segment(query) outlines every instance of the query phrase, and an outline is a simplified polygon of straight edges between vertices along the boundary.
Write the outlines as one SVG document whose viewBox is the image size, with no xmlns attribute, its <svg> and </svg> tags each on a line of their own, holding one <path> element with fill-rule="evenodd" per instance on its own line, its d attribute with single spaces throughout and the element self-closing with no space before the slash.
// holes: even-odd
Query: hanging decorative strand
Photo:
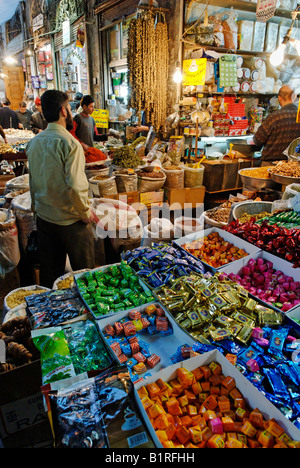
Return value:
<svg viewBox="0 0 300 468">
<path fill-rule="evenodd" d="M 163 14 L 159 12 L 159 21 L 150 10 L 143 13 L 138 13 L 136 18 L 132 20 L 129 27 L 128 62 L 129 74 L 130 104 L 137 112 L 140 119 L 142 109 L 145 113 L 147 122 L 151 122 L 157 132 L 164 125 L 167 114 L 167 94 L 168 72 L 169 59 L 168 40 L 168 28 Z"/>
</svg>

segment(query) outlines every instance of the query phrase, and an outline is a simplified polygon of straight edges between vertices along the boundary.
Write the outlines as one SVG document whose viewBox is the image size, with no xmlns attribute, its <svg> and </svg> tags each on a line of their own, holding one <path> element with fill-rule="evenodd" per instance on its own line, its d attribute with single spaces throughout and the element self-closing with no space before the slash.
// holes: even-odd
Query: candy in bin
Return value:
<svg viewBox="0 0 300 468">
<path fill-rule="evenodd" d="M 150 326 L 150 322 L 149 321 L 146 317 L 142 317 L 141 320 L 142 324 L 144 329 L 148 328 Z"/>
<path fill-rule="evenodd" d="M 112 337 L 115 335 L 115 330 L 113 326 L 109 324 L 104 328 L 106 329 L 104 329 L 106 334 Z"/>
<path fill-rule="evenodd" d="M 156 311 L 156 315 L 159 316 L 165 316 L 165 312 L 161 307 L 157 307 Z"/>
<path fill-rule="evenodd" d="M 110 344 L 110 348 L 111 348 L 115 355 L 119 357 L 122 353 L 122 351 L 120 345 L 116 340 L 115 342 L 114 342 Z"/>
<path fill-rule="evenodd" d="M 120 345 L 121 347 L 122 352 L 127 356 L 131 356 L 131 348 L 129 344 L 128 343 L 124 343 Z"/>
<path fill-rule="evenodd" d="M 136 364 L 138 364 L 137 360 L 132 357 L 131 358 L 127 360 L 126 365 L 129 366 L 127 367 L 132 369 Z"/>
<path fill-rule="evenodd" d="M 161 360 L 161 358 L 155 354 L 153 354 L 148 358 L 147 359 L 147 364 L 150 368 L 154 368 Z"/>
<path fill-rule="evenodd" d="M 128 359 L 128 357 L 124 354 L 122 354 L 118 356 L 118 359 L 121 364 L 127 363 Z"/>
<path fill-rule="evenodd" d="M 156 325 L 150 325 L 147 329 L 147 333 L 150 335 L 154 335 L 159 333 L 159 331 L 156 327 Z"/>
<path fill-rule="evenodd" d="M 130 346 L 132 355 L 133 355 L 139 352 L 140 348 L 138 341 L 133 341 L 135 342 L 130 343 Z"/>
<path fill-rule="evenodd" d="M 124 325 L 124 333 L 126 337 L 135 335 L 136 333 L 136 329 L 132 322 L 126 322 Z"/>
<path fill-rule="evenodd" d="M 152 304 L 148 306 L 145 309 L 145 313 L 149 316 L 155 314 L 157 309 L 156 305 Z"/>
<path fill-rule="evenodd" d="M 124 326 L 123 324 L 119 322 L 115 322 L 114 325 L 115 331 L 117 336 L 119 336 L 123 334 L 124 330 Z"/>
<path fill-rule="evenodd" d="M 129 312 L 129 318 L 132 320 L 136 320 L 141 319 L 141 312 L 137 310 L 133 310 Z"/>
<path fill-rule="evenodd" d="M 128 339 L 129 344 L 135 343 L 139 343 L 137 336 L 133 336 L 129 338 Z"/>
<path fill-rule="evenodd" d="M 138 362 L 141 363 L 139 362 L 145 363 L 147 359 L 147 358 L 143 353 L 139 352 L 135 354 L 134 353 L 132 357 L 138 361 L 136 362 Z"/>
<path fill-rule="evenodd" d="M 165 317 L 156 317 L 156 327 L 158 331 L 166 331 L 168 328 L 168 319 Z"/>
<path fill-rule="evenodd" d="M 139 319 L 137 320 L 133 320 L 132 322 L 135 327 L 137 332 L 141 332 L 143 329 L 144 328 L 143 325 L 142 321 Z"/>
<path fill-rule="evenodd" d="M 147 368 L 144 362 L 139 362 L 139 363 L 133 366 L 133 370 L 139 375 L 140 375 L 146 372 L 147 370 Z"/>
</svg>

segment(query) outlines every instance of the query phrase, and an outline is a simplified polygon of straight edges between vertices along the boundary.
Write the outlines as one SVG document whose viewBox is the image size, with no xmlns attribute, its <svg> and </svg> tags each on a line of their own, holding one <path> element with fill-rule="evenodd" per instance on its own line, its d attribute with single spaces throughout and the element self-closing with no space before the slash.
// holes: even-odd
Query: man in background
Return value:
<svg viewBox="0 0 300 468">
<path fill-rule="evenodd" d="M 1 125 L 3 129 L 7 129 L 12 128 L 16 129 L 20 128 L 20 123 L 17 115 L 16 112 L 11 109 L 10 108 L 11 103 L 9 99 L 7 98 L 2 101 L 2 106 L 0 109 L 0 125 Z"/>
<path fill-rule="evenodd" d="M 33 133 L 37 134 L 41 132 L 46 129 L 48 124 L 44 116 L 41 104 L 41 100 L 38 96 L 35 100 L 35 104 L 37 111 L 32 114 L 30 122 L 30 129 Z"/>
<path fill-rule="evenodd" d="M 43 286 L 51 288 L 55 280 L 65 273 L 66 256 L 68 255 L 71 266 L 74 271 L 86 268 L 94 268 L 95 259 L 94 235 L 91 224 L 94 220 L 94 216 L 90 209 L 88 198 L 89 185 L 85 173 L 85 157 L 81 144 L 71 135 L 70 131 L 73 127 L 73 121 L 67 94 L 57 90 L 48 90 L 42 95 L 41 102 L 43 113 L 48 123 L 48 127 L 29 142 L 26 149 L 29 165 L 29 177 L 32 208 L 37 217 L 37 225 L 40 256 L 40 281 Z"/>
<path fill-rule="evenodd" d="M 94 99 L 89 95 L 87 95 L 82 98 L 81 103 L 82 111 L 76 114 L 73 120 L 74 126 L 72 132 L 73 136 L 79 140 L 84 150 L 84 151 L 88 151 L 89 148 L 94 146 L 94 141 L 98 142 L 101 141 L 107 141 L 108 139 L 107 135 L 102 135 L 98 134 L 98 133 L 95 121 L 92 115 L 95 109 Z"/>
<path fill-rule="evenodd" d="M 281 109 L 271 113 L 258 129 L 253 138 L 253 142 L 258 148 L 262 148 L 262 166 L 271 166 L 273 161 L 285 160 L 288 158 L 282 153 L 287 149 L 291 142 L 300 137 L 300 123 L 297 123 L 297 107 L 294 103 L 296 97 L 294 92 L 288 85 L 284 85 L 279 91 L 278 99 Z"/>
<path fill-rule="evenodd" d="M 23 129 L 30 130 L 30 125 L 31 117 L 33 114 L 33 112 L 28 109 L 27 110 L 26 102 L 24 101 L 22 101 L 19 106 L 19 108 L 16 112 L 17 115 L 20 123 L 21 124 Z"/>
</svg>

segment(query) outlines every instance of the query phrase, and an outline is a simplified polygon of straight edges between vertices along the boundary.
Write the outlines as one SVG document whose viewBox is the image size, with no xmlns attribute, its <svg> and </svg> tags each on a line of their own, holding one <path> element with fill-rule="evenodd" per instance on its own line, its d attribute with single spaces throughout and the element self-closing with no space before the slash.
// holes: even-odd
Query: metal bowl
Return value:
<svg viewBox="0 0 300 468">
<path fill-rule="evenodd" d="M 258 169 L 256 168 L 245 168 L 238 171 L 238 172 L 241 178 L 244 187 L 245 186 L 250 187 L 256 189 L 263 189 L 265 188 L 274 189 L 278 188 L 276 183 L 274 180 L 270 179 L 261 179 L 253 177 L 243 175 L 242 173 L 245 169 L 248 171 L 253 171 Z"/>
<path fill-rule="evenodd" d="M 292 177 L 284 176 L 276 174 L 270 173 L 271 177 L 272 180 L 276 183 L 282 185 L 290 185 L 294 183 L 300 183 L 300 177 Z"/>
<path fill-rule="evenodd" d="M 236 204 L 233 208 L 232 214 L 235 221 L 236 220 L 237 220 L 245 213 L 252 215 L 253 215 L 265 212 L 269 213 L 271 216 L 273 204 L 272 202 L 257 202 L 253 201 L 251 202 L 243 202 Z"/>
</svg>

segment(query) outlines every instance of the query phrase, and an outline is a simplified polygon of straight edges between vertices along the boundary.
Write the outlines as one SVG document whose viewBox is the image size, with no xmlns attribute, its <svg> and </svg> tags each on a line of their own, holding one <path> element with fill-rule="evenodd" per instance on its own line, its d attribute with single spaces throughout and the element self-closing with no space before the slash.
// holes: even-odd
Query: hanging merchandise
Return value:
<svg viewBox="0 0 300 468">
<path fill-rule="evenodd" d="M 220 86 L 223 87 L 236 86 L 237 84 L 237 55 L 226 54 L 221 56 L 219 60 L 220 76 Z"/>
<path fill-rule="evenodd" d="M 168 28 L 164 18 L 161 13 L 158 21 L 150 11 L 148 12 L 138 13 L 137 17 L 130 21 L 128 36 L 128 54 L 129 84 L 131 100 L 130 104 L 132 108 L 136 109 L 137 115 L 141 115 L 141 111 L 145 111 L 146 122 L 151 122 L 157 132 L 164 125 L 167 114 L 167 90 L 169 53 L 168 50 Z"/>
<path fill-rule="evenodd" d="M 238 46 L 238 26 L 236 21 L 235 18 L 233 9 L 232 8 L 226 20 L 222 22 L 224 36 L 225 46 L 228 49 L 232 50 L 236 50 Z"/>
</svg>

